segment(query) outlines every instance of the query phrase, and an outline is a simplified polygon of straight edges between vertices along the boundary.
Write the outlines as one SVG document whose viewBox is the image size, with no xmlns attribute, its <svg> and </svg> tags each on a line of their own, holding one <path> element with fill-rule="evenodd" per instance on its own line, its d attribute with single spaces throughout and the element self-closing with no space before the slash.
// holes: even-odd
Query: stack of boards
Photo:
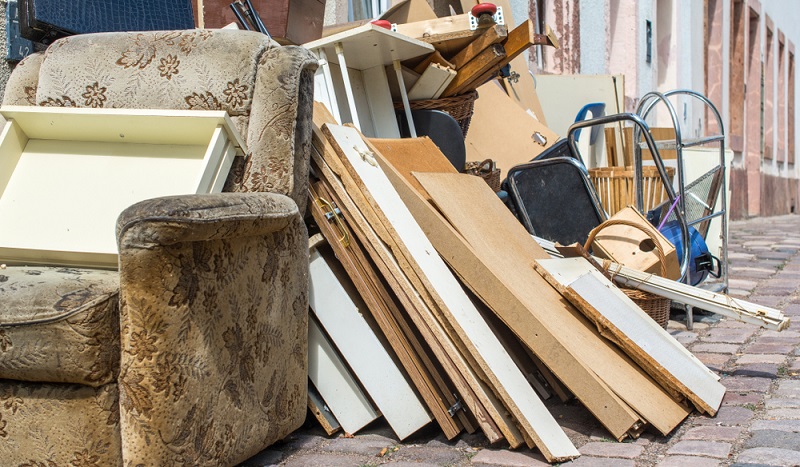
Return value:
<svg viewBox="0 0 800 467">
<path fill-rule="evenodd" d="M 638 437 L 648 425 L 666 436 L 694 410 L 714 416 L 726 391 L 715 375 L 583 258 L 552 259 L 524 229 L 481 178 L 457 173 L 429 138 L 367 139 L 352 127 L 338 125 L 323 105 L 315 102 L 310 203 L 312 215 L 309 372 L 311 389 L 309 407 L 330 434 L 340 428 L 352 434 L 382 415 L 401 441 L 429 423 L 436 423 L 448 439 L 480 429 L 491 442 L 538 449 L 550 463 L 577 458 L 578 452 L 541 400 L 554 394 L 565 401 L 575 396 L 616 440 Z"/>
</svg>

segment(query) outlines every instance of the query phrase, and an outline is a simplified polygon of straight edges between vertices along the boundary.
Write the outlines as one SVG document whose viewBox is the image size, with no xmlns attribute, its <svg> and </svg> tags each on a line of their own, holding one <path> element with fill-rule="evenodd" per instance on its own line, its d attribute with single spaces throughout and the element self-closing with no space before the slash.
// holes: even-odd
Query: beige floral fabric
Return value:
<svg viewBox="0 0 800 467">
<path fill-rule="evenodd" d="M 83 384 L 96 387 L 115 380 L 117 375 L 119 356 L 118 273 L 111 271 L 38 267 L 10 267 L 0 271 L 0 378 L 28 381 L 59 382 Z"/>
<path fill-rule="evenodd" d="M 96 388 L 81 385 L 63 384 L 30 384 L 0 379 L 0 465 L 26 467 L 94 467 L 123 465 L 120 458 L 119 415 L 117 384 L 109 384 Z"/>
<path fill-rule="evenodd" d="M 118 225 L 121 251 L 122 359 L 119 377 L 123 458 L 151 465 L 219 465 L 229 465 L 243 461 L 299 426 L 304 420 L 307 370 L 306 342 L 307 324 L 307 234 L 295 203 L 285 196 L 266 194 L 226 194 L 156 200 L 135 205 L 123 214 Z M 209 225 L 197 212 L 211 213 L 218 221 Z"/>
<path fill-rule="evenodd" d="M 300 214 L 305 210 L 311 129 L 312 89 L 316 58 L 301 47 L 280 47 L 259 33 L 244 31 L 189 31 L 78 35 L 57 41 L 45 53 L 32 55 L 19 63 L 6 88 L 3 104 L 103 108 L 220 109 L 228 111 L 248 143 L 249 154 L 237 160 L 224 190 L 232 193 L 161 198 L 133 205 L 119 217 L 120 272 L 101 279 L 88 271 L 63 272 L 53 268 L 39 268 L 45 275 L 65 275 L 68 286 L 50 285 L 37 307 L 27 309 L 19 288 L 0 289 L 0 340 L 18 361 L 35 354 L 48 338 L 50 345 L 37 365 L 10 364 L 0 356 L 0 394 L 13 394 L 16 411 L 0 410 L 0 464 L 45 466 L 64 465 L 233 465 L 246 459 L 297 428 L 304 421 L 307 371 L 307 234 Z M 95 387 L 107 380 L 96 369 L 106 354 L 113 357 L 103 370 L 118 382 Z M 20 439 L 20 426 L 39 427 L 31 440 Z M 35 380 L 82 382 L 81 386 L 31 382 Z M 14 268 L 14 284 L 26 280 L 24 269 Z M 83 373 L 54 365 L 73 360 Z M 71 307 L 53 308 L 62 297 Z M 110 415 L 118 409 L 119 425 Z"/>
</svg>

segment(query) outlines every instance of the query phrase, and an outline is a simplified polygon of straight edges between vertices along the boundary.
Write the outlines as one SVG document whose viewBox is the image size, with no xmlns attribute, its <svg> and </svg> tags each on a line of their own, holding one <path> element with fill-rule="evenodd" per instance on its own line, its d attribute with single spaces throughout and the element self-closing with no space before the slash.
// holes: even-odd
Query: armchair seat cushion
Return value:
<svg viewBox="0 0 800 467">
<path fill-rule="evenodd" d="M 119 274 L 115 271 L 23 266 L 0 270 L 0 330 L 0 379 L 57 383 L 72 383 L 98 387 L 116 379 L 119 363 Z"/>
</svg>

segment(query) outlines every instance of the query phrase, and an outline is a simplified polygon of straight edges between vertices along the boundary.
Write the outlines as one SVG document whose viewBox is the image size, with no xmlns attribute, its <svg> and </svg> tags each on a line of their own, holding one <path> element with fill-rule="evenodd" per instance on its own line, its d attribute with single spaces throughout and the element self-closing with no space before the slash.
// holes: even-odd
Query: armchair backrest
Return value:
<svg viewBox="0 0 800 467">
<path fill-rule="evenodd" d="M 187 30 L 88 34 L 68 37 L 55 42 L 43 53 L 33 55 L 20 62 L 8 82 L 3 105 L 24 105 L 147 109 L 226 110 L 248 143 L 249 156 L 235 163 L 225 191 L 267 191 L 285 194 L 293 198 L 303 213 L 307 195 L 308 158 L 310 149 L 313 76 L 317 61 L 311 53 L 300 47 L 281 47 L 260 33 L 236 30 Z"/>
</svg>

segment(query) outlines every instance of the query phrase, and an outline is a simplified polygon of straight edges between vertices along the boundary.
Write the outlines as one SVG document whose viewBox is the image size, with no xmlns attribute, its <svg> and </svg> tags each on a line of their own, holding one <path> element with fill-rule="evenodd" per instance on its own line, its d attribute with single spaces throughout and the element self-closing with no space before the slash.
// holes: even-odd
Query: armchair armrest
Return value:
<svg viewBox="0 0 800 467">
<path fill-rule="evenodd" d="M 268 193 L 224 193 L 160 198 L 137 203 L 121 214 L 117 227 L 120 250 L 120 287 L 121 357 L 119 383 L 123 458 L 125 464 L 237 465 L 300 426 L 305 416 L 307 365 L 308 256 L 306 228 L 294 202 L 286 196 Z"/>
<path fill-rule="evenodd" d="M 297 215 L 298 209 L 294 201 L 283 195 L 271 193 L 219 193 L 213 194 L 172 196 L 150 199 L 134 204 L 121 213 L 117 223 L 117 235 L 120 252 L 128 248 L 145 248 L 149 245 L 158 245 L 165 246 L 186 241 L 206 241 L 266 234 L 286 228 L 292 216 Z"/>
</svg>

